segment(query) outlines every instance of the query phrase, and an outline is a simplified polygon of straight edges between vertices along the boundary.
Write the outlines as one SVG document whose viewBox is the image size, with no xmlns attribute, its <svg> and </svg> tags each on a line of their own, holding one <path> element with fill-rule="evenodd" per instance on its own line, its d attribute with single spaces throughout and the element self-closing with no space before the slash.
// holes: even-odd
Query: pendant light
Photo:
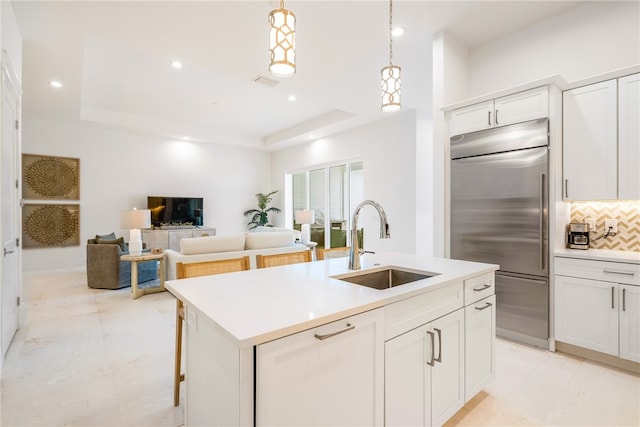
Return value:
<svg viewBox="0 0 640 427">
<path fill-rule="evenodd" d="M 393 45 L 392 22 L 392 18 L 393 8 L 392 4 L 393 0 L 390 0 L 389 5 L 389 65 L 382 68 L 381 72 L 382 80 L 382 101 L 381 110 L 384 112 L 391 112 L 399 110 L 401 107 L 401 83 L 400 79 L 401 67 L 393 65 Z"/>
<path fill-rule="evenodd" d="M 295 74 L 296 69 L 295 60 L 295 29 L 296 19 L 294 14 L 290 11 L 284 8 L 284 0 L 280 0 L 280 8 L 271 11 L 269 15 L 270 35 L 270 61 L 269 70 L 273 75 L 281 77 L 287 77 Z"/>
</svg>

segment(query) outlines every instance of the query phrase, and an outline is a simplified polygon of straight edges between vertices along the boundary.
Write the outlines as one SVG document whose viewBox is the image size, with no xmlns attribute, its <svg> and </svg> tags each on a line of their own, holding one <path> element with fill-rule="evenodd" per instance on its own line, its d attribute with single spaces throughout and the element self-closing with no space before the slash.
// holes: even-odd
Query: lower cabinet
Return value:
<svg viewBox="0 0 640 427">
<path fill-rule="evenodd" d="M 384 362 L 383 309 L 377 309 L 306 331 L 294 334 L 256 347 L 256 426 L 383 426 L 383 392 Z"/>
<path fill-rule="evenodd" d="M 496 297 L 492 295 L 465 307 L 465 402 L 467 402 L 485 387 L 494 377 L 495 373 Z"/>
<path fill-rule="evenodd" d="M 449 314 L 394 338 L 385 343 L 385 426 L 435 426 L 442 425 L 464 405 L 464 309 L 459 309 Z"/>
<path fill-rule="evenodd" d="M 556 258 L 556 273 L 555 279 L 556 297 L 556 340 L 636 362 L 640 362 L 640 286 L 634 285 L 639 282 L 640 269 L 637 265 Z"/>
</svg>

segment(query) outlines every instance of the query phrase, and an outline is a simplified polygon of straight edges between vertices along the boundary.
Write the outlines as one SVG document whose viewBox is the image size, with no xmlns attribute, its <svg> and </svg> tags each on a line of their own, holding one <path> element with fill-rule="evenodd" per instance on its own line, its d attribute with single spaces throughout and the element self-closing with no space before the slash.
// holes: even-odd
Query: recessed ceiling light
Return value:
<svg viewBox="0 0 640 427">
<path fill-rule="evenodd" d="M 189 139 L 189 137 L 188 136 L 184 136 L 183 139 L 184 141 L 188 141 Z"/>
<path fill-rule="evenodd" d="M 171 64 L 173 68 L 180 69 L 182 68 L 182 63 L 178 61 L 173 61 Z"/>
<path fill-rule="evenodd" d="M 296 99 L 295 95 L 290 95 L 288 98 L 289 101 L 295 101 Z"/>
<path fill-rule="evenodd" d="M 61 88 L 63 86 L 61 82 L 60 81 L 56 81 L 54 80 L 49 82 L 49 85 L 55 88 Z"/>
<path fill-rule="evenodd" d="M 401 36 L 403 35 L 405 31 L 403 27 L 397 27 L 392 30 L 392 35 L 395 36 Z"/>
</svg>

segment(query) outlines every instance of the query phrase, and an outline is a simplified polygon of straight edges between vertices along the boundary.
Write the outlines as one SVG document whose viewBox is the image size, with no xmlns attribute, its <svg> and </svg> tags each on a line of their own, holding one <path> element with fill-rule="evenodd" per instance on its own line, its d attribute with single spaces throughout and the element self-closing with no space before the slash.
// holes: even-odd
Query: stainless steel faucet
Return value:
<svg viewBox="0 0 640 427">
<path fill-rule="evenodd" d="M 375 208 L 379 214 L 380 224 L 380 239 L 390 238 L 388 219 L 384 210 L 380 204 L 372 200 L 365 200 L 358 205 L 355 209 L 352 218 L 351 247 L 349 257 L 349 270 L 357 270 L 361 269 L 360 256 L 362 252 L 359 247 L 357 232 L 358 219 L 360 211 L 365 205 L 369 205 Z"/>
</svg>

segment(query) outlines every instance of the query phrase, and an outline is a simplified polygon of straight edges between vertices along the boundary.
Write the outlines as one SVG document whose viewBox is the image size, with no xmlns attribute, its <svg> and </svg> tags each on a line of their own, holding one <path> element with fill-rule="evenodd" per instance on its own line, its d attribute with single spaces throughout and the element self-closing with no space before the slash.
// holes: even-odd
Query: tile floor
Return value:
<svg viewBox="0 0 640 427">
<path fill-rule="evenodd" d="M 168 293 L 147 295 L 135 300 L 131 299 L 128 288 L 115 291 L 87 289 L 84 269 L 24 274 L 25 324 L 17 334 L 4 362 L 2 373 L 0 426 L 6 427 L 57 426 L 148 426 L 152 427 L 179 426 L 184 422 L 183 405 L 175 409 L 172 402 L 172 385 L 175 309 L 174 298 Z M 497 340 L 497 376 L 493 382 L 448 422 L 448 426 L 640 426 L 640 378 L 635 375 L 571 357 L 528 347 L 503 340 Z"/>
</svg>

